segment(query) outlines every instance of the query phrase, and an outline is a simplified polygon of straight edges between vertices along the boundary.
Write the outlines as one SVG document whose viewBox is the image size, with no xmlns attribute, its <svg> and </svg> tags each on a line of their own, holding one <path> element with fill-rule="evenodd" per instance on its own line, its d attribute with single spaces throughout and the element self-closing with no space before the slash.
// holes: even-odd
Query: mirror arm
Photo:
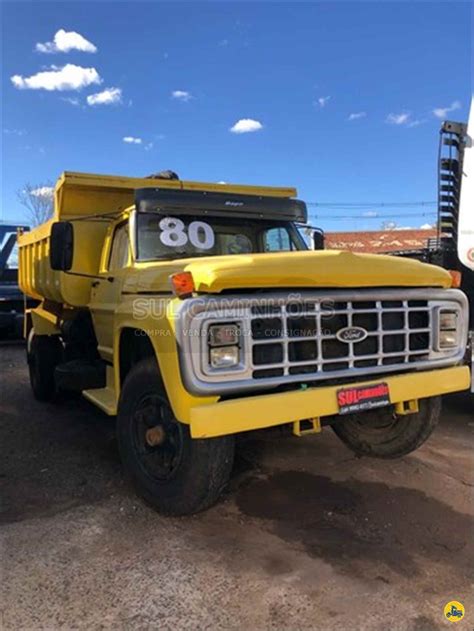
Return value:
<svg viewBox="0 0 474 631">
<path fill-rule="evenodd" d="M 113 276 L 106 276 L 108 277 L 103 276 L 93 275 L 85 273 L 81 273 L 68 271 L 63 271 L 63 273 L 76 276 L 95 279 L 100 281 L 101 280 L 106 280 L 111 283 L 115 281 Z"/>
</svg>

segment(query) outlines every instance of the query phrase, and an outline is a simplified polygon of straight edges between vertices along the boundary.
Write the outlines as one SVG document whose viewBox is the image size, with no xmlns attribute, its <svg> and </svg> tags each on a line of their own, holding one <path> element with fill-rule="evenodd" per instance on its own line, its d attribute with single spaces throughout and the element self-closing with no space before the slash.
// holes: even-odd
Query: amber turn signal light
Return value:
<svg viewBox="0 0 474 631">
<path fill-rule="evenodd" d="M 191 272 L 180 272 L 174 274 L 170 276 L 171 283 L 174 294 L 180 298 L 185 298 L 191 296 L 195 289 L 194 285 L 194 281 Z"/>
<path fill-rule="evenodd" d="M 450 275 L 452 280 L 452 287 L 454 288 L 458 288 L 461 286 L 462 278 L 462 273 L 459 271 L 453 270 L 449 270 Z"/>
</svg>

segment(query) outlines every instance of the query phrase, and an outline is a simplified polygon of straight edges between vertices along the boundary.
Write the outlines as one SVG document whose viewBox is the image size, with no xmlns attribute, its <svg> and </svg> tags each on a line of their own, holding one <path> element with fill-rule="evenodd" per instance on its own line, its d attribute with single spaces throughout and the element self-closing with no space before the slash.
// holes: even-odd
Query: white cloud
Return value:
<svg viewBox="0 0 474 631">
<path fill-rule="evenodd" d="M 35 49 L 37 52 L 46 53 L 66 53 L 72 50 L 76 50 L 84 52 L 93 53 L 97 52 L 97 47 L 81 35 L 78 33 L 73 31 L 67 32 L 63 29 L 59 29 L 55 34 L 52 42 L 37 43 Z"/>
<path fill-rule="evenodd" d="M 26 130 L 22 129 L 16 129 L 4 128 L 3 131 L 4 134 L 9 135 L 23 136 L 27 133 Z"/>
<path fill-rule="evenodd" d="M 399 125 L 404 125 L 408 123 L 410 119 L 410 114 L 406 112 L 402 112 L 404 113 L 394 114 L 396 113 L 390 113 L 387 117 L 387 122 L 392 124 Z"/>
<path fill-rule="evenodd" d="M 171 94 L 171 98 L 185 102 L 186 102 L 190 101 L 193 97 L 190 92 L 182 90 L 174 90 Z"/>
<path fill-rule="evenodd" d="M 384 221 L 381 227 L 381 230 L 386 231 L 396 230 L 399 229 L 396 222 L 394 221 Z"/>
<path fill-rule="evenodd" d="M 400 226 L 395 223 L 397 222 L 386 222 L 385 226 L 381 229 L 386 230 L 402 231 L 407 230 L 430 230 L 435 228 L 437 226 L 426 223 L 418 227 L 414 226 Z"/>
<path fill-rule="evenodd" d="M 131 144 L 142 144 L 142 138 L 130 136 L 126 136 L 122 139 L 124 143 Z"/>
<path fill-rule="evenodd" d="M 391 113 L 387 115 L 386 121 L 387 123 L 399 126 L 404 126 L 410 128 L 414 128 L 425 123 L 426 123 L 426 119 L 413 119 L 411 112 L 406 111 L 399 113 Z"/>
<path fill-rule="evenodd" d="M 154 145 L 154 143 L 152 142 L 148 142 L 144 147 L 145 150 L 148 151 L 152 149 Z"/>
<path fill-rule="evenodd" d="M 331 96 L 327 96 L 323 97 L 319 97 L 317 100 L 317 104 L 318 104 L 320 108 L 324 108 L 327 104 L 331 98 Z"/>
<path fill-rule="evenodd" d="M 94 84 L 99 84 L 103 81 L 95 68 L 86 68 L 71 64 L 67 64 L 62 67 L 53 66 L 49 69 L 38 73 L 29 77 L 24 77 L 20 75 L 15 75 L 11 77 L 12 84 L 18 89 L 30 89 L 34 90 L 43 89 L 49 91 L 79 90 L 87 86 Z"/>
<path fill-rule="evenodd" d="M 87 96 L 87 101 L 88 105 L 92 106 L 99 105 L 104 105 L 117 104 L 121 102 L 122 98 L 122 91 L 120 88 L 113 87 L 109 88 L 106 88 L 102 91 L 98 93 L 92 94 Z"/>
<path fill-rule="evenodd" d="M 360 119 L 366 117 L 366 112 L 362 111 L 363 112 L 358 112 L 352 113 L 348 116 L 348 120 L 351 121 Z"/>
<path fill-rule="evenodd" d="M 426 120 L 424 119 L 417 119 L 410 121 L 407 126 L 410 128 L 416 127 L 426 122 Z"/>
<path fill-rule="evenodd" d="M 378 217 L 379 215 L 378 211 L 367 211 L 363 212 L 363 217 L 369 218 L 372 217 Z"/>
<path fill-rule="evenodd" d="M 80 104 L 80 102 L 78 98 L 74 97 L 61 97 L 61 100 L 70 104 L 71 105 L 75 106 L 79 106 Z"/>
<path fill-rule="evenodd" d="M 445 119 L 450 112 L 457 110 L 461 108 L 461 103 L 458 101 L 453 101 L 450 106 L 442 108 L 435 108 L 432 112 L 434 116 L 441 119 Z"/>
<path fill-rule="evenodd" d="M 411 121 L 411 114 L 408 112 L 397 113 L 392 113 L 388 114 L 385 122 L 396 125 L 408 125 Z"/>
<path fill-rule="evenodd" d="M 31 195 L 42 198 L 48 199 L 53 197 L 54 192 L 54 188 L 52 187 L 47 186 L 43 186 L 36 189 L 31 190 Z"/>
<path fill-rule="evenodd" d="M 240 119 L 229 129 L 233 133 L 240 134 L 254 132 L 261 130 L 263 126 L 259 121 L 249 118 L 244 119 Z"/>
</svg>

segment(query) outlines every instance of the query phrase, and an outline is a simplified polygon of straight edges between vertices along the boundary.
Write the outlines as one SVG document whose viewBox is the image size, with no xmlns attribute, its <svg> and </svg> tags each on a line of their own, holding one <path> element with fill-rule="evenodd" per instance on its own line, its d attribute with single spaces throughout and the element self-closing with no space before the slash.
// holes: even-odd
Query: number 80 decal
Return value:
<svg viewBox="0 0 474 631">
<path fill-rule="evenodd" d="M 183 221 L 177 218 L 167 217 L 161 220 L 159 224 L 161 241 L 165 246 L 172 247 L 181 247 L 186 245 L 189 241 L 194 247 L 205 250 L 211 249 L 214 245 L 215 241 L 215 236 L 212 227 L 207 223 L 200 221 L 194 221 L 190 223 L 186 231 L 186 227 Z"/>
</svg>

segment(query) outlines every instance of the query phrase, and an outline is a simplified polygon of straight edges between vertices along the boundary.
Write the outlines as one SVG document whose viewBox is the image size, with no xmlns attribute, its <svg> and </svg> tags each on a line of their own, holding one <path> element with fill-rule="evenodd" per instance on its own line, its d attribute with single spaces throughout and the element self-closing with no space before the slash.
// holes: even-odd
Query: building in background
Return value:
<svg viewBox="0 0 474 631">
<path fill-rule="evenodd" d="M 429 241 L 436 239 L 438 230 L 434 229 L 399 229 L 378 231 L 360 232 L 328 232 L 325 236 L 325 249 L 350 250 L 356 252 L 381 253 L 386 253 L 419 250 L 428 247 Z"/>
</svg>

